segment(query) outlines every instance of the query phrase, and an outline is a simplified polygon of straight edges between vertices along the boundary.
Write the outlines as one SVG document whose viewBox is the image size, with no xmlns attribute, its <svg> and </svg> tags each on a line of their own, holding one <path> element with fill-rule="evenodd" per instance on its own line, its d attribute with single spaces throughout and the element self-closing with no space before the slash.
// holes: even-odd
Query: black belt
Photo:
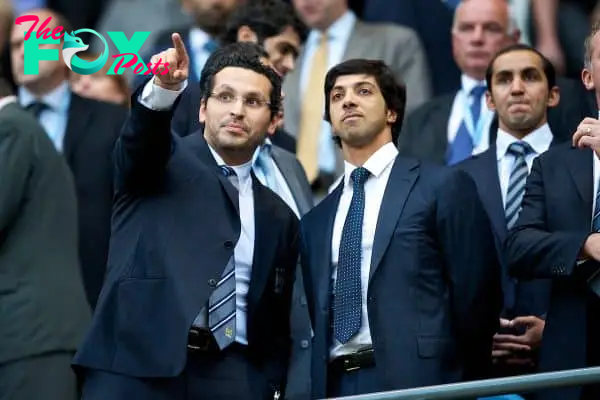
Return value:
<svg viewBox="0 0 600 400">
<path fill-rule="evenodd" d="M 367 349 L 361 350 L 356 353 L 341 356 L 336 358 L 330 362 L 329 367 L 335 370 L 339 371 L 348 372 L 360 369 L 367 368 L 375 366 L 375 360 L 374 351 L 372 347 Z"/>
<path fill-rule="evenodd" d="M 188 342 L 187 347 L 189 352 L 196 353 L 218 353 L 220 349 L 217 344 L 211 331 L 207 329 L 192 327 L 188 333 Z"/>
</svg>

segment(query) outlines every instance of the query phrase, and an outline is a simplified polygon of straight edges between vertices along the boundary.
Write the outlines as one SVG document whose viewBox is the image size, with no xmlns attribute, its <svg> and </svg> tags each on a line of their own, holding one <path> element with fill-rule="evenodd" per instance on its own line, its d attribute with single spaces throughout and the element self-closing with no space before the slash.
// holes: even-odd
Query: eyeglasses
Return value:
<svg viewBox="0 0 600 400">
<path fill-rule="evenodd" d="M 272 104 L 259 97 L 255 96 L 248 96 L 246 97 L 242 97 L 242 101 L 245 107 L 254 109 L 258 109 L 262 108 L 266 106 L 270 106 Z M 216 99 L 220 103 L 225 105 L 228 104 L 232 104 L 237 102 L 241 97 L 230 92 L 224 92 L 214 93 L 214 92 L 209 95 Z"/>
</svg>

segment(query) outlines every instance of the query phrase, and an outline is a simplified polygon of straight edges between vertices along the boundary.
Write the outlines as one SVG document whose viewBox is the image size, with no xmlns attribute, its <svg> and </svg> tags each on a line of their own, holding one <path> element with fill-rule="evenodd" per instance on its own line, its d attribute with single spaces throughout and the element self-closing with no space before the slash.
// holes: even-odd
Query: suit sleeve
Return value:
<svg viewBox="0 0 600 400">
<path fill-rule="evenodd" d="M 138 89 L 132 96 L 132 103 L 130 112 L 125 122 L 120 136 L 117 140 L 114 151 L 115 175 L 115 191 L 143 194 L 156 188 L 160 183 L 171 155 L 172 148 L 171 121 L 180 93 L 185 89 L 185 85 L 180 91 L 169 91 L 158 87 L 149 80 L 146 84 Z"/>
<path fill-rule="evenodd" d="M 508 234 L 505 247 L 510 274 L 517 278 L 525 280 L 572 276 L 577 270 L 575 266 L 581 249 L 590 231 L 549 231 L 546 220 L 547 208 L 542 164 L 539 157 L 534 160 L 531 172 L 527 180 L 525 192 L 522 202 L 522 207 L 517 222 Z"/>
<path fill-rule="evenodd" d="M 404 28 L 402 32 L 397 36 L 401 37 L 394 51 L 394 62 L 392 66 L 395 76 L 398 82 L 403 82 L 406 86 L 406 115 L 408 115 L 426 102 L 431 99 L 432 91 L 430 72 L 426 54 L 423 46 L 418 36 L 412 29 Z"/>
<path fill-rule="evenodd" d="M 31 135 L 20 132 L 13 126 L 7 124 L 0 129 L 0 180 L 1 184 L 0 197 L 0 238 L 2 238 L 19 211 L 27 184 L 33 153 L 33 145 Z"/>
<path fill-rule="evenodd" d="M 492 339 L 498 327 L 502 304 L 501 273 L 491 224 L 478 195 L 475 184 L 464 171 L 453 170 L 443 179 L 438 199 L 438 229 L 441 248 L 447 268 L 446 273 L 449 281 L 454 323 L 459 343 L 459 349 L 465 360 L 465 379 L 479 379 L 487 377 L 491 361 Z"/>
</svg>

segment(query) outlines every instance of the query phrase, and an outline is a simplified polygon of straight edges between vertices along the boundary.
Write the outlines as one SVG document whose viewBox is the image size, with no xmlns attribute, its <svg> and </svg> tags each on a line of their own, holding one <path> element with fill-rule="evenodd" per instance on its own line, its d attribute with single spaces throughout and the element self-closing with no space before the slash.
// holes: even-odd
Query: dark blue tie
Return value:
<svg viewBox="0 0 600 400">
<path fill-rule="evenodd" d="M 596 194 L 595 207 L 593 219 L 592 224 L 593 230 L 596 232 L 600 232 L 600 186 L 599 184 L 598 190 Z"/>
<path fill-rule="evenodd" d="M 442 0 L 449 8 L 453 10 L 457 8 L 461 1 L 462 0 Z"/>
<path fill-rule="evenodd" d="M 364 184 L 371 173 L 366 169 L 360 166 L 351 173 L 351 179 L 353 183 L 353 195 L 343 229 L 340 243 L 333 308 L 334 320 L 334 336 L 341 343 L 345 343 L 359 331 L 361 324 L 362 302 L 361 279 L 362 244 L 362 231 L 365 202 Z"/>
<path fill-rule="evenodd" d="M 529 173 L 528 166 L 526 162 L 526 156 L 534 151 L 527 142 L 513 142 L 506 151 L 515 157 L 514 165 L 510 175 L 507 191 L 506 200 L 505 212 L 507 223 L 507 228 L 511 229 L 516 222 L 521 208 L 521 204 L 525 191 L 526 181 Z"/>
<path fill-rule="evenodd" d="M 473 137 L 472 137 L 465 120 L 470 117 L 466 114 L 460 125 L 455 138 L 449 148 L 449 151 L 447 157 L 447 165 L 453 165 L 471 157 L 474 147 Z M 471 102 L 470 111 L 473 118 L 473 128 L 475 129 L 479 121 L 481 112 L 481 96 L 486 92 L 486 87 L 481 85 L 475 87 L 470 93 Z"/>
</svg>

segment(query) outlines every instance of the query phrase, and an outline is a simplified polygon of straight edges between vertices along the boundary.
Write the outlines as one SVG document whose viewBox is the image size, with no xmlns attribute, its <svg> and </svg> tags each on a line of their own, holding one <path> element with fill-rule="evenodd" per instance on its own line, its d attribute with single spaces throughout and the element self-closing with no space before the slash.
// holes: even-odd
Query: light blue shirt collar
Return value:
<svg viewBox="0 0 600 400">
<path fill-rule="evenodd" d="M 64 81 L 52 91 L 39 98 L 32 94 L 32 93 L 22 86 L 18 87 L 18 95 L 20 104 L 25 107 L 36 101 L 44 102 L 51 110 L 57 113 L 62 114 L 67 112 L 70 104 L 71 94 L 69 85 L 67 81 Z"/>
<path fill-rule="evenodd" d="M 522 140 L 530 145 L 536 154 L 542 154 L 548 149 L 553 139 L 552 133 L 548 124 L 546 123 L 532 132 L 526 135 Z M 517 138 L 502 130 L 503 129 L 498 129 L 496 144 L 497 152 L 497 160 L 501 160 L 505 156 L 508 149 L 511 144 L 519 141 Z"/>
</svg>

